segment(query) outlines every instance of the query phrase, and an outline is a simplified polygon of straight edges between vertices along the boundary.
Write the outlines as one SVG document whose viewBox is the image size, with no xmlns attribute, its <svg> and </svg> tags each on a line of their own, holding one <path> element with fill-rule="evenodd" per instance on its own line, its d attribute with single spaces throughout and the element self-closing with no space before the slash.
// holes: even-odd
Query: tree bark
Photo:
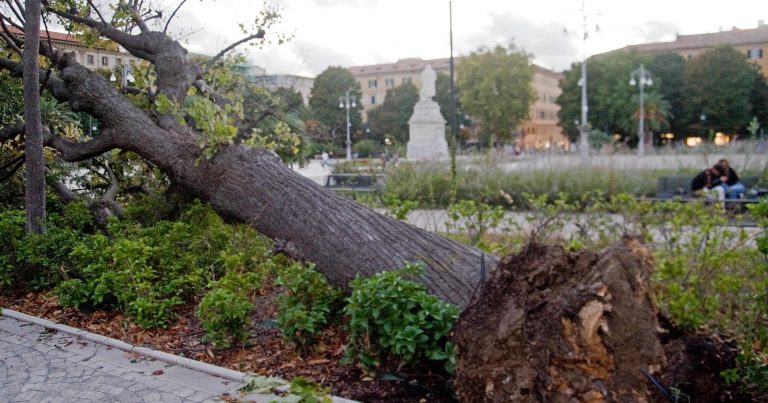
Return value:
<svg viewBox="0 0 768 403">
<path fill-rule="evenodd" d="M 39 0 L 26 0 L 26 22 L 25 26 L 26 32 L 23 53 L 23 67 L 25 78 L 23 87 L 25 126 L 25 163 L 26 167 L 25 192 L 26 229 L 27 233 L 44 233 L 44 222 L 46 214 L 45 197 L 45 167 L 43 155 L 43 139 L 40 107 L 38 65 L 40 20 L 41 6 Z"/>
</svg>

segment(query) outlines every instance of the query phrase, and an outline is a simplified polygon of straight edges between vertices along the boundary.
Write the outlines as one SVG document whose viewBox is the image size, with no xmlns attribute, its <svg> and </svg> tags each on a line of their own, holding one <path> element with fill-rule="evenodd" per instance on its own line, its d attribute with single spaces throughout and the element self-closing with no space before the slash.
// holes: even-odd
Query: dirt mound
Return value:
<svg viewBox="0 0 768 403">
<path fill-rule="evenodd" d="M 648 278 L 653 267 L 653 257 L 639 241 L 629 239 L 599 254 L 592 252 L 571 253 L 561 248 L 532 245 L 520 254 L 504 258 L 479 295 L 462 314 L 453 331 L 459 354 L 454 383 L 459 398 L 464 402 L 490 401 L 591 402 L 613 401 L 624 402 L 653 401 L 653 387 L 642 372 L 657 374 L 664 362 L 664 351 L 658 337 L 657 311 L 649 290 Z"/>
</svg>

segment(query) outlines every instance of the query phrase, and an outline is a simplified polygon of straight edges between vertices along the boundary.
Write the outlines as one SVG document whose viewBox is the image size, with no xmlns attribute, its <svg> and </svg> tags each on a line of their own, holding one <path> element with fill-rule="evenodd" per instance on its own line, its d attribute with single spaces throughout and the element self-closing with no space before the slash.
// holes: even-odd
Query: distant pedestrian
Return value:
<svg viewBox="0 0 768 403">
<path fill-rule="evenodd" d="M 321 155 L 321 165 L 322 167 L 326 167 L 329 166 L 330 157 L 328 153 L 325 151 L 323 151 Z"/>
</svg>

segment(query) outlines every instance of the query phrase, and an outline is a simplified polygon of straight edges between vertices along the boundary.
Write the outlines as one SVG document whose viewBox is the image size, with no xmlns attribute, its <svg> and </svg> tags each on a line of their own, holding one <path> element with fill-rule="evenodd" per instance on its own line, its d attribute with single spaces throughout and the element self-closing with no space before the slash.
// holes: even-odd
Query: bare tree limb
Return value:
<svg viewBox="0 0 768 403">
<path fill-rule="evenodd" d="M 256 39 L 261 39 L 265 36 L 265 32 L 262 28 L 256 33 L 244 38 L 231 44 L 225 48 L 212 58 L 208 60 L 204 67 L 203 71 L 206 72 L 215 65 L 216 61 L 217 62 L 230 51 L 236 47 L 242 44 L 250 41 Z"/>
<path fill-rule="evenodd" d="M 105 24 L 108 24 L 107 20 L 104 18 L 99 9 L 93 2 L 92 0 L 87 0 L 87 2 L 90 8 L 95 11 L 101 22 Z"/>
<path fill-rule="evenodd" d="M 170 24 L 173 19 L 177 13 L 186 2 L 188 0 L 182 0 L 179 4 L 174 10 L 169 18 L 166 22 L 165 26 L 162 32 L 166 34 Z"/>
<path fill-rule="evenodd" d="M 117 148 L 111 134 L 109 129 L 101 131 L 100 136 L 85 142 L 78 142 L 66 139 L 62 137 L 58 136 L 49 135 L 46 141 L 46 145 L 50 146 L 58 150 L 64 160 L 69 161 L 81 161 L 86 159 L 95 157 L 113 149 Z"/>
<path fill-rule="evenodd" d="M 68 188 L 62 181 L 49 179 L 48 183 L 57 193 L 64 202 L 68 203 L 79 200 L 80 196 L 75 192 Z M 49 176 L 53 174 L 50 168 L 46 167 L 46 172 Z"/>
</svg>

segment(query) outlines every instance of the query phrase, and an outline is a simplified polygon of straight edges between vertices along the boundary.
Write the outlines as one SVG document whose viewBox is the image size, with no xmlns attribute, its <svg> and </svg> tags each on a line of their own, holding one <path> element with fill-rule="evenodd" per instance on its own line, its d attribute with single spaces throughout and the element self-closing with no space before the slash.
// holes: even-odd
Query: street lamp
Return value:
<svg viewBox="0 0 768 403">
<path fill-rule="evenodd" d="M 349 88 L 346 92 L 345 96 L 340 97 L 340 102 L 339 107 L 342 109 L 346 109 L 346 159 L 350 160 L 352 157 L 351 149 L 350 126 L 350 107 L 355 109 L 356 105 L 356 101 L 354 97 L 350 97 Z"/>
<path fill-rule="evenodd" d="M 135 78 L 132 73 L 134 68 L 130 65 L 124 62 L 124 63 L 115 65 L 115 67 L 120 69 L 121 73 L 121 81 L 122 87 L 127 87 L 129 82 L 130 83 L 134 82 Z M 114 69 L 108 79 L 112 82 L 116 82 L 117 78 Z"/>
<path fill-rule="evenodd" d="M 706 116 L 704 112 L 702 112 L 700 116 L 700 123 L 702 131 L 702 137 L 703 139 L 706 138 L 706 132 L 705 128 Z"/>
<path fill-rule="evenodd" d="M 639 68 L 631 72 L 629 84 L 632 86 L 638 85 L 639 89 L 639 114 L 638 143 L 638 155 L 643 156 L 645 152 L 645 139 L 644 122 L 645 118 L 644 101 L 644 87 L 649 86 L 653 84 L 651 72 L 645 69 L 642 63 Z"/>
</svg>

